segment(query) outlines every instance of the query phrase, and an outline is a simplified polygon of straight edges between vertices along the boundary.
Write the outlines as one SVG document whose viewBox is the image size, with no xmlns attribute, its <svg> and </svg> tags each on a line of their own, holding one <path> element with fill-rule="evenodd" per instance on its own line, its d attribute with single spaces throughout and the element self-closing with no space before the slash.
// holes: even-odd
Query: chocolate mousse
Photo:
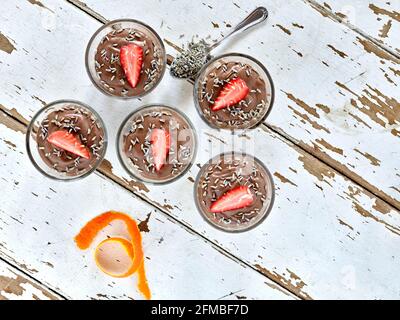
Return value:
<svg viewBox="0 0 400 320">
<path fill-rule="evenodd" d="M 261 71 L 260 67 L 256 68 L 251 60 L 247 63 L 233 57 L 222 57 L 210 63 L 209 67 L 204 70 L 197 81 L 196 92 L 197 105 L 200 112 L 204 119 L 213 127 L 228 129 L 245 129 L 253 127 L 263 121 L 271 107 L 273 98 L 270 97 L 273 93 L 272 82 L 269 77 L 264 71 L 261 75 L 257 69 Z"/>
<path fill-rule="evenodd" d="M 170 107 L 162 106 L 148 106 L 140 109 L 130 116 L 121 129 L 119 140 L 120 157 L 122 162 L 128 171 L 138 178 L 145 181 L 157 183 L 171 181 L 185 172 L 191 166 L 196 150 L 196 139 L 194 130 L 189 121 L 179 112 Z"/>
<path fill-rule="evenodd" d="M 268 213 L 272 206 L 274 194 L 273 184 L 271 176 L 267 170 L 258 160 L 251 156 L 238 153 L 227 153 L 218 156 L 212 159 L 200 170 L 195 187 L 195 200 L 198 208 L 206 220 L 216 227 L 226 231 L 244 231 L 254 226 L 262 221 Z"/>
<path fill-rule="evenodd" d="M 100 81 L 100 86 L 107 92 L 112 95 L 123 97 L 130 97 L 139 96 L 153 88 L 158 82 L 162 76 L 164 71 L 164 59 L 162 54 L 163 50 L 155 44 L 151 36 L 133 28 L 116 29 L 108 33 L 100 42 L 95 55 L 95 69 Z M 133 53 L 131 57 L 135 60 L 125 67 L 121 58 L 121 49 L 127 46 L 132 46 L 138 48 L 138 52 Z M 132 72 L 137 79 L 132 83 L 130 76 L 127 72 Z M 140 53 L 139 58 L 137 53 Z"/>
<path fill-rule="evenodd" d="M 105 152 L 105 131 L 98 119 L 94 114 L 87 109 L 77 105 L 71 104 L 49 113 L 41 122 L 38 131 L 36 140 L 39 155 L 46 165 L 55 170 L 68 176 L 80 176 L 89 171 L 99 163 Z"/>
</svg>

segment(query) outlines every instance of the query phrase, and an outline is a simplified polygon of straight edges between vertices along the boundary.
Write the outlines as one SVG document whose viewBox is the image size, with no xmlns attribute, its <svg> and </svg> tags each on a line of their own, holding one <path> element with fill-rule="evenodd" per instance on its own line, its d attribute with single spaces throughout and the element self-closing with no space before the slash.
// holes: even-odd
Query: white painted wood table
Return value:
<svg viewBox="0 0 400 320">
<path fill-rule="evenodd" d="M 77 250 L 72 239 L 87 220 L 110 209 L 126 212 L 139 221 L 148 220 L 148 232 L 142 232 L 149 283 L 154 299 L 181 298 L 206 299 L 400 299 L 400 78 L 400 1 L 322 1 L 308 0 L 234 1 L 100 0 L 12 0 L 1 3 L 0 20 L 0 299 L 142 299 L 134 284 L 136 278 L 116 279 L 105 276 L 95 267 L 91 254 Z M 237 51 L 250 54 L 264 63 L 273 77 L 277 93 L 275 105 L 265 123 L 245 136 L 232 138 L 229 133 L 215 131 L 205 125 L 194 110 L 191 83 L 165 76 L 158 88 L 143 99 L 128 102 L 115 101 L 100 94 L 91 84 L 84 69 L 84 51 L 91 34 L 106 21 L 127 16 L 142 20 L 157 30 L 165 42 L 168 54 L 175 56 L 179 47 L 196 35 L 216 39 L 258 5 L 264 5 L 271 11 L 267 24 L 225 43 L 216 53 Z M 200 147 L 195 164 L 187 174 L 171 185 L 151 186 L 132 179 L 120 166 L 112 142 L 101 166 L 92 176 L 73 183 L 51 181 L 38 174 L 28 159 L 24 144 L 26 126 L 33 115 L 44 104 L 60 98 L 71 98 L 87 102 L 101 114 L 109 130 L 109 141 L 115 141 L 116 129 L 127 114 L 142 104 L 157 101 L 176 106 L 188 115 L 200 133 Z M 243 234 L 227 234 L 214 229 L 203 221 L 195 207 L 192 196 L 193 182 L 202 164 L 213 154 L 240 145 L 243 139 L 251 139 L 256 154 L 275 175 L 276 201 L 270 216 L 257 228 Z"/>
</svg>

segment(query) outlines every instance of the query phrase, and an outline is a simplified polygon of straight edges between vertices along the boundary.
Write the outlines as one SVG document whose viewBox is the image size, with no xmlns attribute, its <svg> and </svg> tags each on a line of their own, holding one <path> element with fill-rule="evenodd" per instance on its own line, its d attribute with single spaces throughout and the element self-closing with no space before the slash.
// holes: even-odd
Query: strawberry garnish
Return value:
<svg viewBox="0 0 400 320">
<path fill-rule="evenodd" d="M 66 130 L 53 131 L 48 137 L 47 141 L 57 147 L 81 157 L 86 159 L 90 159 L 90 153 L 88 149 L 81 142 L 78 136 L 71 133 Z"/>
<path fill-rule="evenodd" d="M 161 129 L 152 129 L 151 138 L 151 147 L 154 164 L 156 171 L 159 171 L 165 163 L 170 147 L 170 135 L 168 131 Z"/>
<path fill-rule="evenodd" d="M 218 213 L 226 211 L 234 210 L 243 208 L 248 206 L 253 203 L 254 199 L 253 195 L 250 190 L 247 186 L 239 186 L 227 192 L 212 204 L 209 210 L 214 213 Z"/>
<path fill-rule="evenodd" d="M 127 44 L 129 45 L 122 46 L 120 50 L 120 61 L 126 77 L 128 81 L 132 88 L 135 88 L 138 83 L 140 77 L 140 73 L 142 68 L 143 56 L 143 48 L 135 44 Z"/>
<path fill-rule="evenodd" d="M 235 78 L 231 80 L 226 84 L 225 84 L 211 108 L 214 112 L 215 111 L 228 107 L 232 106 L 238 103 L 248 95 L 249 89 L 245 81 L 240 78 Z"/>
</svg>

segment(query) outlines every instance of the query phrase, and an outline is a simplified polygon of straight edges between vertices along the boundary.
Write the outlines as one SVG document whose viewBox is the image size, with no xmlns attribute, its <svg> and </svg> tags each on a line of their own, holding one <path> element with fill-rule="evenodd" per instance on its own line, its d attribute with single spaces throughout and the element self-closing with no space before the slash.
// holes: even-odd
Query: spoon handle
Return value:
<svg viewBox="0 0 400 320">
<path fill-rule="evenodd" d="M 211 45 L 210 45 L 209 49 L 210 51 L 219 45 L 222 41 L 226 39 L 235 33 L 243 29 L 243 31 L 256 25 L 264 21 L 268 16 L 268 12 L 266 8 L 264 7 L 258 7 L 253 11 L 242 21 L 226 35 L 222 38 L 216 42 Z"/>
</svg>

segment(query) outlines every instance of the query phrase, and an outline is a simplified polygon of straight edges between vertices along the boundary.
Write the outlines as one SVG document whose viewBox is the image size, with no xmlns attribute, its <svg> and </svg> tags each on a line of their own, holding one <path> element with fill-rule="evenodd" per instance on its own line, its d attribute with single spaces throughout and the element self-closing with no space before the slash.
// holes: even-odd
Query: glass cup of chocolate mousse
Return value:
<svg viewBox="0 0 400 320">
<path fill-rule="evenodd" d="M 243 153 L 230 152 L 223 153 L 209 160 L 201 169 L 196 179 L 194 187 L 194 196 L 196 205 L 203 218 L 213 226 L 221 230 L 229 232 L 241 232 L 246 231 L 260 224 L 268 215 L 272 208 L 274 200 L 274 185 L 272 177 L 270 173 L 263 163 L 253 156 Z"/>
<path fill-rule="evenodd" d="M 157 104 L 153 104 L 144 106 L 136 110 L 129 115 L 122 124 L 117 135 L 117 145 L 118 155 L 121 163 L 130 175 L 139 180 L 156 184 L 159 184 L 171 182 L 186 173 L 193 163 L 197 149 L 197 139 L 195 130 L 190 120 L 182 113 L 176 109 L 165 105 Z"/>
<path fill-rule="evenodd" d="M 141 97 L 152 91 L 160 82 L 165 72 L 166 66 L 166 55 L 164 46 L 162 40 L 152 28 L 139 21 L 131 19 L 120 19 L 109 22 L 97 30 L 91 38 L 86 49 L 85 60 L 87 72 L 92 82 L 99 90 L 107 95 L 119 98 L 126 99 Z"/>
<path fill-rule="evenodd" d="M 28 127 L 26 137 L 26 144 L 28 155 L 34 166 L 44 175 L 50 178 L 67 181 L 85 177 L 95 170 L 99 165 L 103 159 L 106 151 L 107 143 L 107 135 L 105 126 L 102 120 L 95 110 L 79 101 L 71 100 L 58 100 L 47 105 L 38 111 L 31 121 Z"/>
<path fill-rule="evenodd" d="M 235 130 L 240 130 L 253 128 L 262 123 L 271 111 L 274 101 L 274 87 L 272 79 L 266 68 L 257 60 L 247 55 L 238 53 L 228 53 L 214 58 L 204 65 L 200 71 L 196 79 L 194 89 L 194 99 L 196 107 L 200 115 L 211 127 L 215 128 Z"/>
</svg>

